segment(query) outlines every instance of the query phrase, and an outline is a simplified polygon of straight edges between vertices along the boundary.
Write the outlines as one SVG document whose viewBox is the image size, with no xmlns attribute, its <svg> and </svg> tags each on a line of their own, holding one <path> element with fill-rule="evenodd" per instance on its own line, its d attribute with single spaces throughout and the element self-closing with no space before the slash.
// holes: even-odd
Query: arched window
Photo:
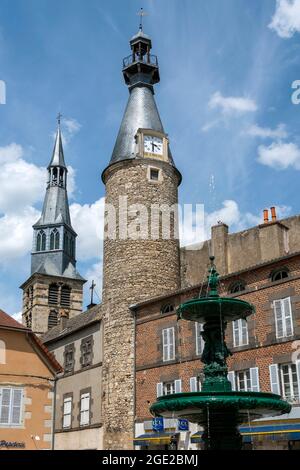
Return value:
<svg viewBox="0 0 300 470">
<path fill-rule="evenodd" d="M 246 285 L 244 281 L 240 280 L 238 280 L 231 284 L 229 288 L 229 293 L 233 294 L 244 291 L 246 289 Z"/>
<path fill-rule="evenodd" d="M 70 243 L 70 254 L 73 258 L 75 255 L 75 245 L 74 240 L 75 239 L 71 238 Z"/>
<path fill-rule="evenodd" d="M 51 310 L 49 315 L 48 318 L 48 329 L 50 329 L 54 327 L 58 324 L 58 314 L 55 310 Z"/>
<path fill-rule="evenodd" d="M 49 294 L 48 299 L 49 305 L 58 305 L 58 302 L 59 288 L 57 284 L 51 284 L 49 287 Z"/>
<path fill-rule="evenodd" d="M 59 249 L 60 235 L 57 229 L 53 229 L 50 236 L 50 250 L 52 250 Z"/>
<path fill-rule="evenodd" d="M 0 364 L 6 364 L 6 345 L 4 341 L 2 340 L 0 340 Z"/>
<path fill-rule="evenodd" d="M 272 282 L 279 281 L 281 280 L 289 277 L 289 272 L 288 268 L 280 268 L 282 269 L 278 269 L 272 272 L 270 276 Z"/>
<path fill-rule="evenodd" d="M 172 304 L 166 304 L 161 307 L 161 314 L 163 314 L 170 313 L 174 311 L 174 305 Z"/>
<path fill-rule="evenodd" d="M 61 289 L 61 306 L 64 307 L 70 307 L 71 295 L 71 290 L 69 286 L 64 285 Z"/>
<path fill-rule="evenodd" d="M 45 251 L 46 249 L 46 235 L 44 231 L 42 230 L 40 231 L 39 231 L 37 236 L 36 251 Z"/>
</svg>

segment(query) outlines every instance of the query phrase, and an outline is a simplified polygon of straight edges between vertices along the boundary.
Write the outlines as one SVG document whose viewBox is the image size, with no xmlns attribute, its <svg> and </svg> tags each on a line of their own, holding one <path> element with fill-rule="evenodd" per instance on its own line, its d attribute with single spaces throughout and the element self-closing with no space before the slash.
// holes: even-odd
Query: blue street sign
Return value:
<svg viewBox="0 0 300 470">
<path fill-rule="evenodd" d="M 160 432 L 164 430 L 164 421 L 162 417 L 152 418 L 152 427 L 154 431 Z"/>
<path fill-rule="evenodd" d="M 181 431 L 188 431 L 189 429 L 189 424 L 188 420 L 184 419 L 178 419 L 178 430 Z"/>
</svg>

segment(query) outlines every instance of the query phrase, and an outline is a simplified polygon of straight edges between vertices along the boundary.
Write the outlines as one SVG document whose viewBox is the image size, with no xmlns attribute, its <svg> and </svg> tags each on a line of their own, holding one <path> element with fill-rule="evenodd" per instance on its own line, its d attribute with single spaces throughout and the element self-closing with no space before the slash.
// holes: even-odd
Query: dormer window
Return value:
<svg viewBox="0 0 300 470">
<path fill-rule="evenodd" d="M 240 280 L 238 280 L 230 285 L 229 289 L 229 293 L 231 294 L 235 294 L 244 291 L 246 288 L 246 283 L 244 281 Z"/>
<path fill-rule="evenodd" d="M 46 233 L 42 230 L 40 231 L 39 231 L 37 236 L 36 251 L 40 252 L 41 251 L 45 251 L 46 249 Z"/>
<path fill-rule="evenodd" d="M 282 280 L 289 277 L 289 272 L 288 268 L 281 268 L 281 269 L 274 271 L 271 274 L 271 281 L 274 282 Z"/>
<path fill-rule="evenodd" d="M 166 304 L 161 307 L 161 314 L 163 314 L 170 313 L 174 311 L 174 305 L 172 304 Z"/>
<path fill-rule="evenodd" d="M 59 249 L 60 239 L 60 235 L 57 229 L 53 229 L 50 236 L 50 250 L 54 250 Z"/>
</svg>

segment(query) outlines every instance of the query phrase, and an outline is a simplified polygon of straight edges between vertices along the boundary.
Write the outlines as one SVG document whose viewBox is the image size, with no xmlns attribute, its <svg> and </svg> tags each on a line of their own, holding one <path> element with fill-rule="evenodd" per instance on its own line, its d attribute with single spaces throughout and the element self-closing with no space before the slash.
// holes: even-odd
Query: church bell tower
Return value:
<svg viewBox="0 0 300 470">
<path fill-rule="evenodd" d="M 141 30 L 130 40 L 131 55 L 123 59 L 123 76 L 129 91 L 129 97 L 110 162 L 101 175 L 106 189 L 106 223 L 104 241 L 103 288 L 104 334 L 103 393 L 104 449 L 130 449 L 133 445 L 134 413 L 134 320 L 131 306 L 136 303 L 180 288 L 179 245 L 176 227 L 178 194 L 178 187 L 181 181 L 181 176 L 174 163 L 169 144 L 169 139 L 163 127 L 154 98 L 154 85 L 160 81 L 158 58 L 151 53 L 152 44 L 150 37 Z M 169 216 L 170 230 L 167 234 L 163 222 Z M 111 221 L 115 221 L 115 229 L 109 228 Z"/>
<path fill-rule="evenodd" d="M 67 192 L 67 175 L 68 171 L 65 163 L 59 117 L 54 149 L 48 169 L 48 182 L 41 217 L 33 227 L 33 243 L 31 257 L 31 277 L 20 287 L 23 291 L 23 299 L 22 318 L 23 324 L 32 329 L 35 333 L 40 334 L 57 325 L 62 315 L 70 318 L 82 312 L 83 285 L 85 281 L 76 270 L 76 239 L 77 235 L 72 227 L 71 222 Z"/>
</svg>

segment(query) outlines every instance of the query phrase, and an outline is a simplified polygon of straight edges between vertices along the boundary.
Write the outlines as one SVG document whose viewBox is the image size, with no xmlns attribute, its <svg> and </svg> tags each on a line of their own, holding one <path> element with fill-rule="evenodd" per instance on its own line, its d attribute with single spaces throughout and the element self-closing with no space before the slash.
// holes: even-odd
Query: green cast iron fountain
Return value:
<svg viewBox="0 0 300 470">
<path fill-rule="evenodd" d="M 204 364 L 204 381 L 201 392 L 180 393 L 159 397 L 149 410 L 155 416 L 162 416 L 166 418 L 182 418 L 201 425 L 203 429 L 202 439 L 206 450 L 241 449 L 242 445 L 242 438 L 239 431 L 239 425 L 254 419 L 288 413 L 291 408 L 290 404 L 281 399 L 279 395 L 269 393 L 232 391 L 231 384 L 227 377 L 228 373 L 226 359 L 231 353 L 225 343 L 225 333 L 227 322 L 246 318 L 255 312 L 254 306 L 247 302 L 233 298 L 221 298 L 218 293 L 218 274 L 214 262 L 214 257 L 210 257 L 211 263 L 208 278 L 208 295 L 188 301 L 180 305 L 177 312 L 178 318 L 198 322 L 203 324 L 202 336 L 205 344 L 201 360 Z"/>
</svg>

